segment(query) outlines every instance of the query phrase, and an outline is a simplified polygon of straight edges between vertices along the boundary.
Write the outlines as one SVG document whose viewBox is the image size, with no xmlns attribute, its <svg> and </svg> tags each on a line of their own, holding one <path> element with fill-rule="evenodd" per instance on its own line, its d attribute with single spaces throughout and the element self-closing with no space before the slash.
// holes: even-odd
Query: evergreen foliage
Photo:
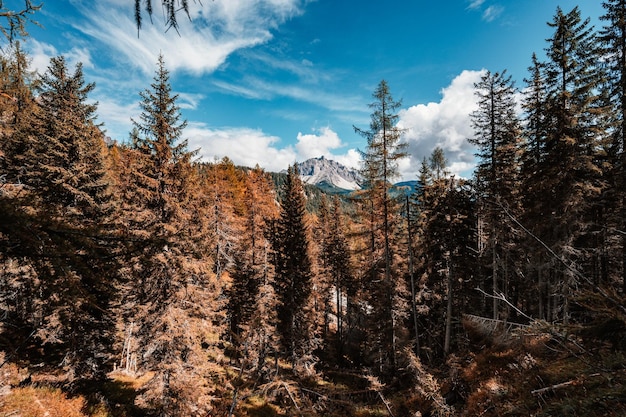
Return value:
<svg viewBox="0 0 626 417">
<path fill-rule="evenodd" d="M 280 216 L 276 222 L 272 231 L 273 262 L 275 271 L 274 290 L 278 301 L 277 310 L 278 329 L 283 350 L 294 366 L 299 360 L 308 360 L 315 342 L 312 338 L 309 300 L 312 288 L 312 263 L 309 253 L 308 229 L 302 183 L 299 176 L 296 165 L 289 167 L 284 188 L 284 196 L 281 202 Z"/>
<path fill-rule="evenodd" d="M 479 162 L 475 173 L 480 207 L 479 212 L 481 254 L 487 264 L 485 270 L 490 270 L 492 278 L 490 287 L 493 294 L 503 293 L 508 297 L 516 298 L 515 293 L 519 279 L 509 276 L 511 272 L 520 270 L 520 266 L 514 262 L 520 258 L 512 252 L 516 246 L 515 228 L 504 211 L 518 215 L 520 209 L 518 189 L 519 155 L 521 132 L 521 125 L 516 114 L 515 96 L 517 92 L 510 77 L 505 72 L 493 74 L 488 70 L 475 86 L 478 105 L 478 109 L 471 114 L 475 137 L 468 141 L 477 146 Z M 500 306 L 494 297 L 492 313 L 494 319 L 500 318 Z"/>
<path fill-rule="evenodd" d="M 401 101 L 394 101 L 387 82 L 382 79 L 372 96 L 375 101 L 370 104 L 372 111 L 369 129 L 365 130 L 355 127 L 355 131 L 367 140 L 367 148 L 362 153 L 363 164 L 362 175 L 366 183 L 366 188 L 363 194 L 365 209 L 369 218 L 369 229 L 371 243 L 370 252 L 371 265 L 367 266 L 370 272 L 370 282 L 366 284 L 370 293 L 370 302 L 374 311 L 370 318 L 372 327 L 370 331 L 373 338 L 370 348 L 381 370 L 393 369 L 396 365 L 396 356 L 398 352 L 399 322 L 398 317 L 402 315 L 400 308 L 401 281 L 397 277 L 397 271 L 392 270 L 397 266 L 394 262 L 393 241 L 397 235 L 399 203 L 391 194 L 392 181 L 398 174 L 397 162 L 406 156 L 405 150 L 408 145 L 401 140 L 402 130 L 396 126 L 399 117 L 397 112 L 401 105 Z"/>
<path fill-rule="evenodd" d="M 609 219 L 608 223 L 612 230 L 622 231 L 621 236 L 621 264 L 617 268 L 621 267 L 622 291 L 626 293 L 626 234 L 622 232 L 626 230 L 626 1 L 620 0 L 603 1 L 606 14 L 600 18 L 606 22 L 600 34 L 603 55 L 606 59 L 608 70 L 607 94 L 612 105 L 612 123 L 608 130 L 611 137 L 609 148 L 610 184 L 610 190 L 614 203 L 609 205 L 609 209 L 614 209 L 615 217 Z M 616 232 L 612 232 L 613 237 Z"/>
<path fill-rule="evenodd" d="M 397 124 L 400 103 L 393 99 L 385 80 L 376 87 L 369 130 L 354 129 L 367 140 L 362 169 L 367 188 L 340 199 L 302 184 L 295 164 L 283 175 L 235 166 L 229 158 L 201 164 L 183 136 L 185 125 L 162 55 L 158 59 L 154 81 L 140 95 L 140 111 L 126 144 L 106 141 L 97 118 L 97 104 L 89 100 L 95 86 L 85 81 L 81 64 L 69 69 L 65 57 L 52 58 L 47 71 L 39 77 L 29 69 L 29 58 L 16 41 L 0 59 L 0 369 L 0 414 L 29 413 L 31 403 L 57 396 L 87 401 L 71 415 L 143 416 L 270 415 L 455 415 L 624 414 L 626 311 L 624 280 L 624 0 L 606 0 L 605 27 L 597 34 L 576 8 L 566 14 L 557 7 L 543 63 L 533 54 L 525 91 L 518 92 L 506 72 L 486 72 L 475 87 L 478 109 L 471 116 L 479 162 L 473 182 L 451 176 L 442 147 L 423 158 L 414 195 L 404 196 L 391 185 L 406 148 Z M 522 93 L 523 125 L 516 114 L 516 98 Z M 151 2 L 135 2 L 140 15 L 142 4 L 151 13 Z M 39 391 L 52 384 L 60 390 Z"/>
</svg>

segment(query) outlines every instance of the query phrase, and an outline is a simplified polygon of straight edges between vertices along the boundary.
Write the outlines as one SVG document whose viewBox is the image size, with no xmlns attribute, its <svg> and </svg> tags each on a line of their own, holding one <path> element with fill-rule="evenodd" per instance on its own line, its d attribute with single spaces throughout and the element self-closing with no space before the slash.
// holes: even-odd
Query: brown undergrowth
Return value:
<svg viewBox="0 0 626 417">
<path fill-rule="evenodd" d="M 473 346 L 464 359 L 466 365 L 461 369 L 460 378 L 467 387 L 467 395 L 462 404 L 460 415 L 467 416 L 607 416 L 626 416 L 626 359 L 623 351 L 615 350 L 611 344 L 599 339 L 582 338 L 585 328 L 563 327 L 537 322 L 532 325 L 509 334 L 491 333 L 472 323 L 465 323 L 465 327 Z"/>
<path fill-rule="evenodd" d="M 446 363 L 432 369 L 424 365 L 407 350 L 397 376 L 384 382 L 362 370 L 327 369 L 303 371 L 292 370 L 288 364 L 279 362 L 272 377 L 260 381 L 234 369 L 227 371 L 233 387 L 232 393 L 226 390 L 219 416 L 231 417 L 326 416 L 330 417 L 433 416 L 447 417 L 460 416 L 534 416 L 538 417 L 559 416 L 626 416 L 626 355 L 622 349 L 603 335 L 590 336 L 586 327 L 560 327 L 541 322 L 508 333 L 467 322 L 464 326 L 468 342 L 464 350 L 448 357 Z M 135 405 L 136 400 L 151 374 L 132 376 L 121 373 L 111 374 L 96 387 L 77 386 L 68 391 L 61 375 L 36 374 L 9 362 L 0 369 L 0 416 L 135 417 L 147 416 L 148 412 Z"/>
</svg>

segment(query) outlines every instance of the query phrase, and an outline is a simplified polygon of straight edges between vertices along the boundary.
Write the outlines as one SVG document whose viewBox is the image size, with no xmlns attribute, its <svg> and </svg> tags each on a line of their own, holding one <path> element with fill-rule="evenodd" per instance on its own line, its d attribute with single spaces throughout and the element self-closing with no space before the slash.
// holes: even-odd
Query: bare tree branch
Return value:
<svg viewBox="0 0 626 417">
<path fill-rule="evenodd" d="M 484 295 L 488 297 L 502 301 L 512 308 L 518 313 L 532 322 L 536 320 L 535 319 L 529 316 L 515 306 L 509 301 L 508 300 L 503 293 L 489 294 L 480 288 L 477 287 L 476 290 L 480 292 Z"/>
<path fill-rule="evenodd" d="M 42 4 L 34 5 L 31 0 L 24 0 L 24 5 L 22 10 L 13 10 L 9 9 L 4 6 L 4 1 L 0 0 L 0 18 L 6 19 L 6 25 L 0 25 L 0 31 L 9 43 L 12 43 L 15 38 L 28 36 L 26 29 L 26 24 L 31 23 L 39 26 L 41 25 L 30 17 L 30 16 L 42 8 Z"/>
</svg>

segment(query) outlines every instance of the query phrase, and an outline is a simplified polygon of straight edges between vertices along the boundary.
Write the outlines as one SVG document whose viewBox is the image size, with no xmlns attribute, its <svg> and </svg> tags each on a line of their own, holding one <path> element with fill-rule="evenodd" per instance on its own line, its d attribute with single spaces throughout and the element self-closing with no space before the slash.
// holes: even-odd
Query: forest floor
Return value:
<svg viewBox="0 0 626 417">
<path fill-rule="evenodd" d="M 395 378 L 384 384 L 375 378 L 353 370 L 325 369 L 305 377 L 297 378 L 285 368 L 274 381 L 258 387 L 244 380 L 239 396 L 224 399 L 222 409 L 214 415 L 229 416 L 233 398 L 237 398 L 236 407 L 232 408 L 232 416 L 266 417 L 279 416 L 405 417 L 410 416 L 543 416 L 587 416 L 591 417 L 626 416 L 626 357 L 623 347 L 603 338 L 589 338 L 582 329 L 565 332 L 553 326 L 539 323 L 514 333 L 491 331 L 471 323 L 465 323 L 467 349 L 448 357 L 446 363 L 435 368 L 424 366 L 417 361 L 409 361 Z M 135 398 L 151 374 L 133 376 L 115 373 L 97 386 L 83 386 L 69 391 L 63 375 L 32 367 L 28 368 L 6 361 L 0 369 L 0 417 L 136 417 L 150 415 L 135 405 Z"/>
</svg>

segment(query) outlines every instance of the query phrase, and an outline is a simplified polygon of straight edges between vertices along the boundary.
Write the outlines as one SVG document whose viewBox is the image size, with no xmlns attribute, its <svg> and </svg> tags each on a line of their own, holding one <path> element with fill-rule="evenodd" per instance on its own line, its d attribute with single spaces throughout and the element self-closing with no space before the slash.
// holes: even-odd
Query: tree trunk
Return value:
<svg viewBox="0 0 626 417">
<path fill-rule="evenodd" d="M 447 356 L 450 350 L 451 338 L 452 316 L 452 286 L 453 282 L 452 275 L 452 263 L 450 259 L 447 260 L 448 265 L 447 284 L 447 299 L 446 322 L 445 333 L 444 348 L 444 352 Z"/>
<path fill-rule="evenodd" d="M 412 242 L 411 221 L 411 217 L 409 199 L 408 194 L 406 197 L 407 231 L 409 270 L 411 290 L 412 310 L 415 339 L 415 353 L 417 357 L 419 357 L 420 351 L 418 327 L 416 303 L 416 293 L 414 272 L 413 259 Z"/>
</svg>

